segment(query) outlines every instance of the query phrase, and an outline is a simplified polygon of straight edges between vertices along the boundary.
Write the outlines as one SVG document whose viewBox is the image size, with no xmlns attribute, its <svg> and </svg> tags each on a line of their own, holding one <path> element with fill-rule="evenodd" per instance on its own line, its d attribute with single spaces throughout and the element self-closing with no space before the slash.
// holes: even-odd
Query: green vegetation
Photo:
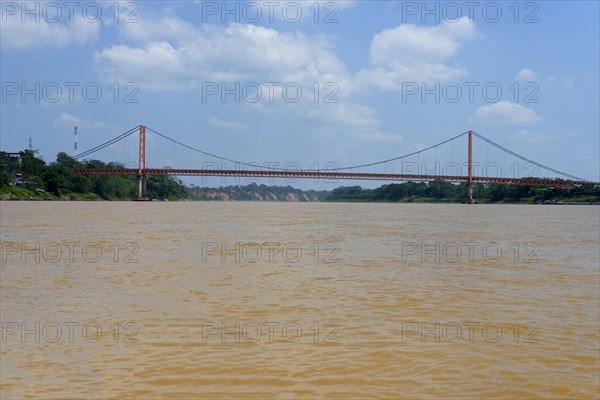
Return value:
<svg viewBox="0 0 600 400">
<path fill-rule="evenodd" d="M 55 162 L 48 164 L 38 156 L 36 151 L 27 150 L 20 152 L 20 161 L 16 157 L 0 151 L 0 194 L 1 198 L 28 199 L 114 200 L 130 200 L 136 196 L 137 178 L 133 176 L 118 176 L 114 175 L 86 176 L 75 173 L 74 168 L 125 168 L 119 163 L 106 163 L 96 160 L 80 162 L 62 152 L 58 154 Z M 152 198 L 173 200 L 186 199 L 187 195 L 181 182 L 169 177 L 159 176 L 152 176 L 147 179 L 147 195 Z"/>
<path fill-rule="evenodd" d="M 350 202 L 450 202 L 457 203 L 464 202 L 467 196 L 467 189 L 466 184 L 453 184 L 446 182 L 417 183 L 411 182 L 384 185 L 376 189 L 363 189 L 359 186 L 345 187 L 334 189 L 325 201 Z M 480 203 L 544 203 L 563 202 L 582 203 L 586 202 L 593 203 L 600 202 L 600 186 L 591 184 L 574 186 L 569 189 L 522 186 L 516 185 L 485 185 L 475 184 L 473 188 L 473 198 Z"/>
</svg>

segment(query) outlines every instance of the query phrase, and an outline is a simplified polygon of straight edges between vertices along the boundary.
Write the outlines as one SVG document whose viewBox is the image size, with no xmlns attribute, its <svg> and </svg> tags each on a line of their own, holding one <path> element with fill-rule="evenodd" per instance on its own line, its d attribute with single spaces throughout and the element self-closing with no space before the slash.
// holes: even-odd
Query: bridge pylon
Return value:
<svg viewBox="0 0 600 400">
<path fill-rule="evenodd" d="M 472 132 L 470 129 L 468 132 L 468 166 L 467 189 L 467 204 L 474 204 L 473 193 L 473 180 L 472 157 Z"/>
<path fill-rule="evenodd" d="M 147 178 L 146 167 L 146 127 L 140 124 L 139 129 L 139 155 L 138 172 L 137 176 L 138 178 L 138 182 L 137 199 L 140 200 L 145 199 L 146 195 L 146 182 Z"/>
</svg>

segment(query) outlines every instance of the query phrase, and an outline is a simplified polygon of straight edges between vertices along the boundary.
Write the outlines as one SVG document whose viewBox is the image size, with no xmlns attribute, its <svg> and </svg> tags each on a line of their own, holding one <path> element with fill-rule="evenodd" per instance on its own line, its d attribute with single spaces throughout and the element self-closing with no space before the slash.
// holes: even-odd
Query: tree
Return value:
<svg viewBox="0 0 600 400">
<path fill-rule="evenodd" d="M 1 170 L 8 173 L 16 171 L 20 168 L 20 166 L 19 162 L 15 159 L 11 157 L 5 152 L 0 152 L 0 170 Z"/>
<path fill-rule="evenodd" d="M 13 181 L 12 176 L 9 174 L 3 171 L 0 171 L 0 187 L 6 187 L 11 185 Z"/>
<path fill-rule="evenodd" d="M 57 196 L 65 195 L 72 192 L 72 184 L 70 180 L 66 177 L 63 170 L 59 166 L 55 165 L 49 165 L 43 173 L 42 178 L 45 182 L 46 190 L 52 193 Z"/>
<path fill-rule="evenodd" d="M 503 200 L 507 197 L 507 185 L 493 184 L 489 186 L 489 198 L 488 196 L 489 201 L 494 202 L 499 202 Z"/>
<path fill-rule="evenodd" d="M 42 159 L 36 157 L 39 151 L 35 150 L 25 150 L 21 152 L 21 171 L 25 177 L 36 175 L 41 175 L 44 171 L 46 164 Z"/>
<path fill-rule="evenodd" d="M 177 182 L 175 178 L 164 176 L 150 176 L 147 180 L 146 190 L 148 197 L 162 199 L 176 200 L 179 199 L 186 198 L 187 194 L 179 182 Z"/>
<path fill-rule="evenodd" d="M 87 176 L 75 174 L 71 177 L 72 183 L 72 188 L 73 192 L 78 193 L 88 193 L 92 192 L 94 185 L 92 181 Z"/>
<path fill-rule="evenodd" d="M 431 182 L 428 186 L 428 192 L 427 190 L 429 196 L 438 199 L 448 199 L 452 198 L 453 200 L 456 196 L 456 189 L 455 191 L 456 186 L 451 183 L 447 182 L 439 182 Z"/>
<path fill-rule="evenodd" d="M 130 199 L 135 196 L 136 184 L 133 178 L 113 175 L 105 175 L 97 177 L 94 187 L 94 192 L 103 199 L 112 200 L 121 200 Z"/>
<path fill-rule="evenodd" d="M 60 152 L 57 156 L 56 163 L 58 165 L 65 168 L 72 169 L 78 167 L 80 163 L 70 156 L 68 155 L 64 152 Z"/>
</svg>

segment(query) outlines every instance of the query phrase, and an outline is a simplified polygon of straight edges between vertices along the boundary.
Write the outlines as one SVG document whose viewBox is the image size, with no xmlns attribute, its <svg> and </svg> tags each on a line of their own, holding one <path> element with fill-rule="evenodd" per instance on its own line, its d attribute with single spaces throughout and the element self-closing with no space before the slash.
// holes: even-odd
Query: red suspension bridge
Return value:
<svg viewBox="0 0 600 400">
<path fill-rule="evenodd" d="M 411 153 L 381 161 L 365 164 L 339 168 L 328 168 L 320 170 L 296 170 L 274 168 L 234 160 L 209 153 L 187 145 L 145 126 L 140 125 L 108 141 L 77 155 L 75 159 L 81 159 L 121 141 L 137 132 L 139 137 L 137 168 L 114 167 L 96 168 L 78 168 L 74 172 L 87 175 L 126 175 L 138 177 L 137 198 L 145 198 L 147 176 L 202 176 L 225 177 L 313 179 L 339 179 L 348 180 L 438 182 L 465 183 L 467 187 L 467 202 L 474 203 L 472 191 L 473 184 L 493 184 L 537 186 L 567 188 L 577 185 L 594 183 L 533 161 L 510 150 L 473 131 L 468 131 L 432 146 Z M 361 169 L 403 160 L 433 150 L 447 143 L 453 142 L 467 135 L 467 175 L 448 175 L 436 173 L 380 173 L 360 172 Z M 232 162 L 245 168 L 242 169 L 205 169 L 147 168 L 146 157 L 146 130 L 154 134 L 188 150 L 223 161 Z M 504 153 L 536 167 L 536 171 L 543 170 L 553 174 L 553 177 L 520 177 L 478 176 L 473 173 L 473 140 L 474 136 Z"/>
</svg>

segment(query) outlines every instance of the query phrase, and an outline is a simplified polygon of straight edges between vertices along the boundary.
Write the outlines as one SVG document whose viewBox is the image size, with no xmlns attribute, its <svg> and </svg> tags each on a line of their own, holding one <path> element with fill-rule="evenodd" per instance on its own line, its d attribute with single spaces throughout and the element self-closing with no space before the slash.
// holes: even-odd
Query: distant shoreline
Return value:
<svg viewBox="0 0 600 400">
<path fill-rule="evenodd" d="M 113 185 L 102 181 L 96 182 L 91 191 L 80 192 L 74 191 L 57 191 L 53 192 L 39 188 L 0 187 L 0 201 L 192 201 L 243 202 L 247 201 L 268 202 L 305 202 L 390 204 L 399 203 L 440 204 L 465 204 L 467 191 L 465 186 L 441 182 L 428 184 L 411 182 L 387 184 L 375 189 L 365 189 L 359 186 L 342 186 L 329 190 L 300 189 L 289 186 L 269 186 L 255 183 L 242 186 L 238 185 L 215 188 L 188 186 L 168 179 L 163 181 L 150 181 L 147 197 L 137 199 L 133 185 L 125 185 L 123 190 L 114 190 Z M 525 204 L 548 205 L 600 205 L 600 186 L 596 185 L 568 189 L 536 187 L 532 188 L 510 185 L 504 186 L 494 185 L 490 186 L 476 185 L 474 189 L 474 199 L 477 204 Z"/>
<path fill-rule="evenodd" d="M 410 202 L 406 201 L 297 201 L 275 200 L 203 200 L 181 199 L 177 200 L 159 199 L 155 199 L 138 201 L 137 199 L 116 199 L 112 200 L 106 199 L 78 199 L 56 198 L 14 198 L 6 199 L 0 198 L 0 202 L 96 202 L 145 202 L 176 203 L 180 202 L 231 203 L 305 203 L 354 204 L 431 204 L 442 205 L 467 204 L 463 202 L 437 201 L 414 201 Z M 551 205 L 600 206 L 600 202 L 574 202 L 544 202 L 540 203 L 532 202 L 484 202 L 480 203 L 476 202 L 474 205 Z"/>
</svg>

